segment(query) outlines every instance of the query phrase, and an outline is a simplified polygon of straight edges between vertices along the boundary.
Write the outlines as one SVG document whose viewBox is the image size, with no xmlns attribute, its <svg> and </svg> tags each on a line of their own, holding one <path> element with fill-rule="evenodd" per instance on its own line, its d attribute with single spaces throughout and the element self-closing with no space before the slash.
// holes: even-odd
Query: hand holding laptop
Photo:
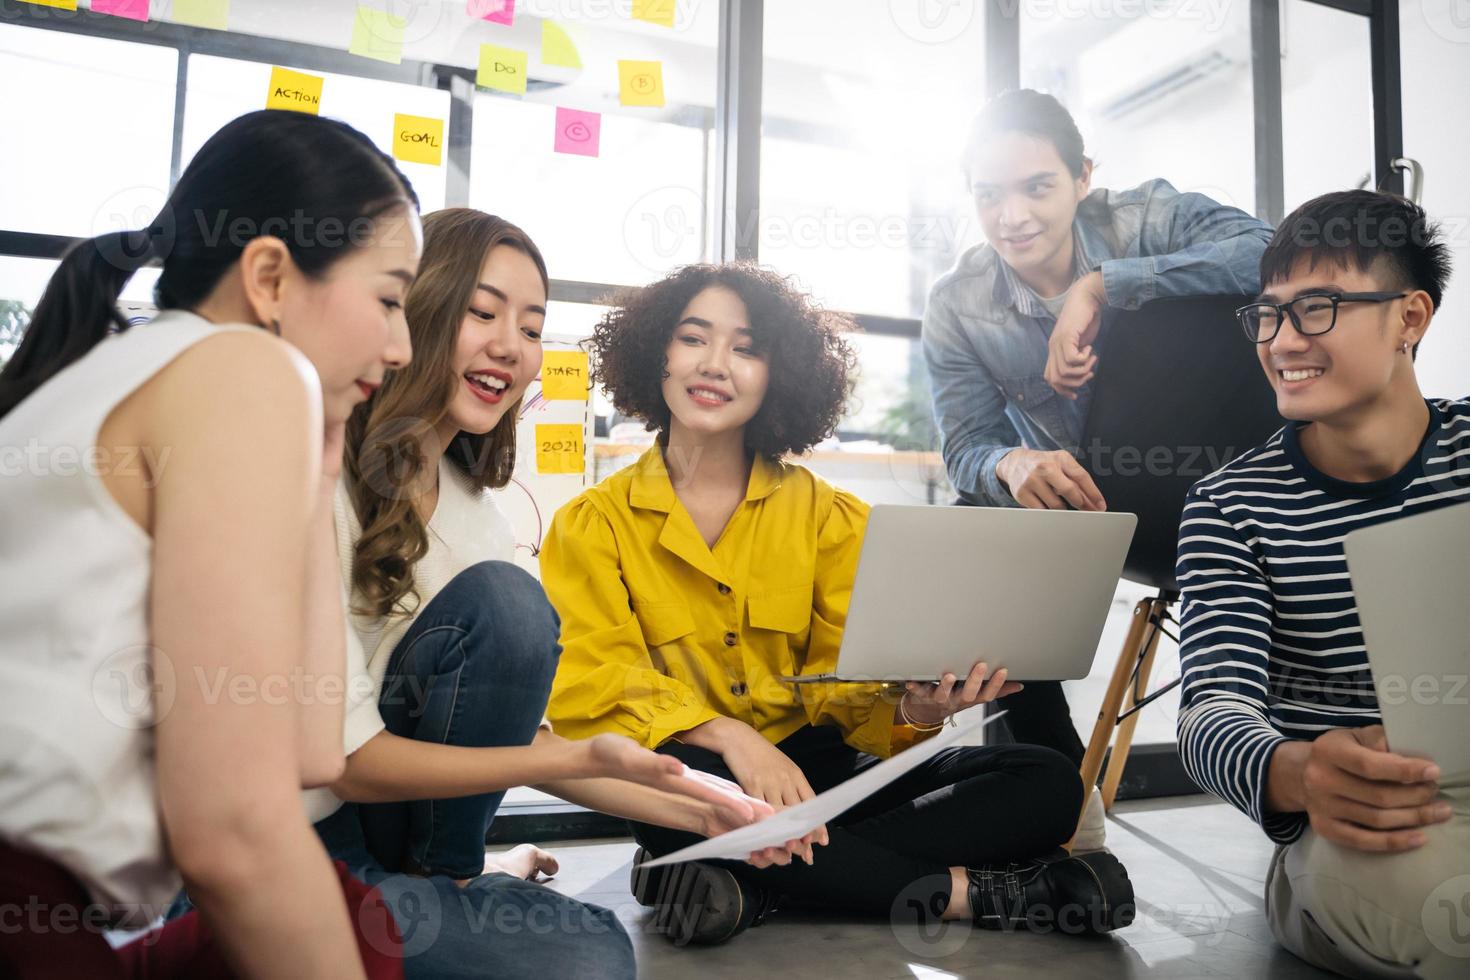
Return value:
<svg viewBox="0 0 1470 980">
<path fill-rule="evenodd" d="M 984 645 L 989 666 L 1034 682 L 1087 677 L 1137 520 L 1133 514 L 1050 510 L 879 505 L 870 512 L 835 664 L 828 650 L 820 661 L 801 664 L 799 672 L 779 678 L 792 684 L 921 681 L 942 684 L 947 675 L 964 676 L 971 665 L 976 645 Z"/>
<path fill-rule="evenodd" d="M 907 681 L 904 700 L 900 708 L 903 720 L 922 726 L 941 724 L 952 715 L 975 705 L 989 702 L 1021 690 L 1024 685 L 1006 680 L 1008 672 L 1004 666 L 987 679 L 988 666 L 984 661 L 978 661 L 971 668 L 962 686 L 956 692 L 955 687 L 959 682 L 954 673 L 946 672 L 938 682 Z"/>
</svg>

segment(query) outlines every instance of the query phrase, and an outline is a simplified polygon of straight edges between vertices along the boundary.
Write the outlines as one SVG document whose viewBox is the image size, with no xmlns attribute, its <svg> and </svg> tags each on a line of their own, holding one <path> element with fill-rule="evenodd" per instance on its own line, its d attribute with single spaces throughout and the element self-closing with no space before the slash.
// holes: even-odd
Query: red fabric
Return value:
<svg viewBox="0 0 1470 980">
<path fill-rule="evenodd" d="M 80 911 L 91 903 L 80 883 L 59 864 L 0 842 L 0 977 L 24 979 L 48 977 L 84 977 L 99 980 L 121 980 L 123 974 L 118 959 L 101 933 L 80 927 Z"/>
<path fill-rule="evenodd" d="M 27 980 L 34 978 L 83 977 L 103 980 L 228 980 L 232 977 L 219 947 L 197 909 L 170 921 L 115 951 L 98 930 L 79 927 L 84 911 L 91 903 L 81 885 L 63 867 L 39 856 L 0 844 L 0 977 Z M 379 893 L 350 875 L 342 862 L 335 863 L 368 980 L 402 980 L 401 937 Z"/>
</svg>

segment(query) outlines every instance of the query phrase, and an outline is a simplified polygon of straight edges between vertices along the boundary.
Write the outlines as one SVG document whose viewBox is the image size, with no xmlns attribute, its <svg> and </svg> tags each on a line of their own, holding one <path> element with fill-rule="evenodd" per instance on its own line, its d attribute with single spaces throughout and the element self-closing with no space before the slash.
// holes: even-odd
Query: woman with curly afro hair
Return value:
<svg viewBox="0 0 1470 980">
<path fill-rule="evenodd" d="M 621 412 L 643 419 L 658 440 L 637 462 L 582 493 L 557 513 L 541 552 L 542 581 L 561 618 L 561 655 L 548 711 L 558 731 L 575 739 L 613 731 L 724 779 L 778 809 L 812 798 L 937 729 L 953 713 L 1013 692 L 1020 686 L 977 663 L 966 678 L 892 689 L 879 685 L 783 684 L 783 675 L 824 673 L 834 669 L 869 507 L 787 457 L 805 452 L 834 432 L 852 388 L 854 356 L 844 337 L 847 325 L 768 270 L 737 264 L 688 266 L 651 285 L 624 292 L 593 333 L 598 378 Z M 720 943 L 767 916 L 784 897 L 825 911 L 971 920 L 991 928 L 1058 918 L 1069 905 L 1078 930 L 1101 931 L 1115 923 L 1088 914 L 1102 905 L 1091 872 L 1058 848 L 1070 836 L 1083 793 L 1076 769 L 1056 750 L 1026 744 L 947 749 L 824 827 L 750 862 L 693 862 L 645 870 L 638 863 L 697 842 L 697 835 L 632 822 L 640 849 L 631 881 L 635 899 L 656 909 L 651 926 L 677 943 Z"/>
</svg>

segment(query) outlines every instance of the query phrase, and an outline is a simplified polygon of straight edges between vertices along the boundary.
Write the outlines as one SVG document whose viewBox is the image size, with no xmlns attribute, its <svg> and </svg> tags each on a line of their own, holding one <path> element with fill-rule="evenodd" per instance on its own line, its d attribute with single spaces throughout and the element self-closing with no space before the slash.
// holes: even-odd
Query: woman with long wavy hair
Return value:
<svg viewBox="0 0 1470 980">
<path fill-rule="evenodd" d="M 442 976 L 474 965 L 477 975 L 538 977 L 554 961 L 559 976 L 633 976 L 629 941 L 611 912 L 577 902 L 533 883 L 537 873 L 557 870 L 553 857 L 527 844 L 486 865 L 484 835 L 507 788 L 525 784 L 604 812 L 704 835 L 716 834 L 772 812 L 766 805 L 615 734 L 571 742 L 554 734 L 543 717 L 560 650 L 558 619 L 536 580 L 512 563 L 514 539 L 492 493 L 511 479 L 521 398 L 540 370 L 549 281 L 541 253 L 523 231 L 501 218 L 470 209 L 447 209 L 425 217 L 425 257 L 405 308 L 416 357 L 355 412 L 347 431 L 347 469 L 336 499 L 340 557 L 349 588 L 353 631 L 361 641 L 380 719 L 375 729 L 349 729 L 347 769 L 330 800 L 316 824 L 331 853 L 395 900 L 410 891 L 438 896 L 437 941 L 419 950 L 406 934 L 406 974 Z M 562 925 L 538 930 L 498 928 L 508 913 L 518 922 L 542 920 Z M 759 864 L 790 861 L 788 851 L 751 856 Z"/>
</svg>

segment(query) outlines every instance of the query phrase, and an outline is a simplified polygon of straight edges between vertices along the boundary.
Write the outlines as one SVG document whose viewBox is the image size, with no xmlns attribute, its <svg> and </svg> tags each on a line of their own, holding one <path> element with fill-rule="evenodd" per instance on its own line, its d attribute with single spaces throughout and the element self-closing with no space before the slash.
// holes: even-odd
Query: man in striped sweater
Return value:
<svg viewBox="0 0 1470 980">
<path fill-rule="evenodd" d="M 1470 773 L 1443 773 L 1431 762 L 1388 751 L 1341 542 L 1350 530 L 1470 500 L 1470 400 L 1425 400 L 1414 375 L 1416 348 L 1430 326 L 1449 274 L 1448 250 L 1420 207 L 1396 196 L 1352 190 L 1313 199 L 1284 220 L 1262 258 L 1259 303 L 1242 309 L 1239 319 L 1275 389 L 1285 429 L 1195 485 L 1186 501 L 1180 529 L 1178 573 L 1182 594 L 1180 754 L 1193 780 L 1253 818 L 1278 846 L 1267 879 L 1267 909 L 1276 939 L 1301 958 L 1349 977 L 1470 977 Z"/>
</svg>

